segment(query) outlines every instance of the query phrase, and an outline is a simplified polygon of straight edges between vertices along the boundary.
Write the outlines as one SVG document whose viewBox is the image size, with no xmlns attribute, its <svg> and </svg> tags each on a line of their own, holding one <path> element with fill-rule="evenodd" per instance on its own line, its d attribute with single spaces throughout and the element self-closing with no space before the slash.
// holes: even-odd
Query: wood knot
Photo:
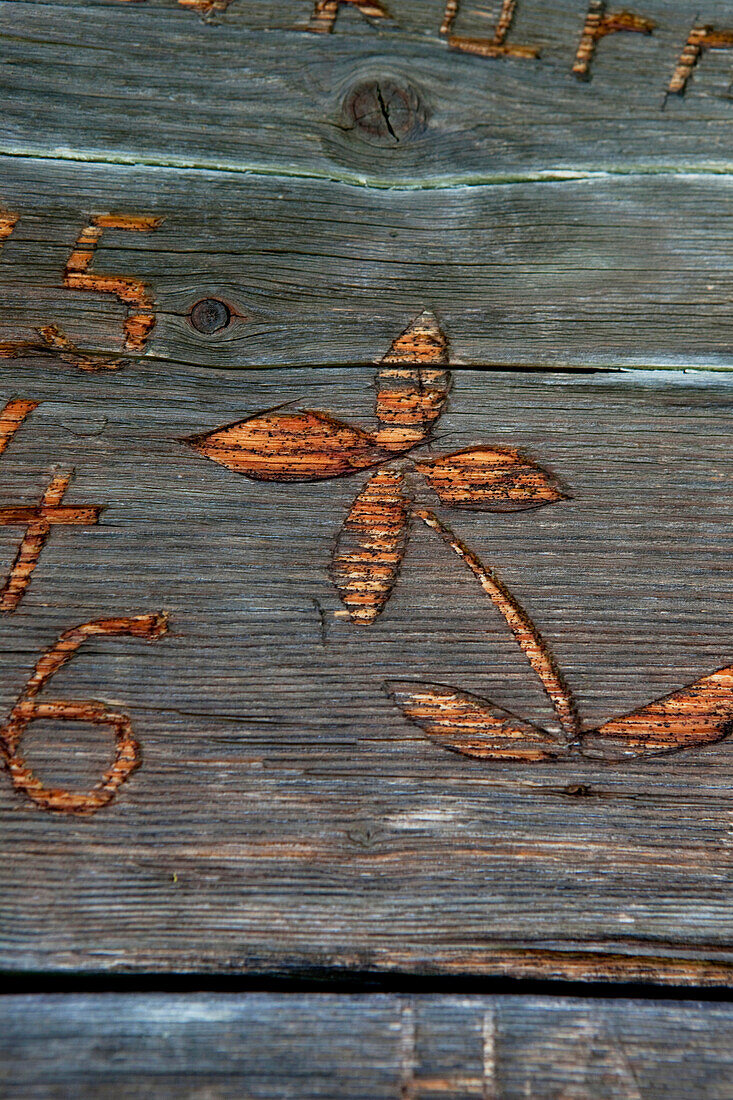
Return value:
<svg viewBox="0 0 733 1100">
<path fill-rule="evenodd" d="M 427 111 L 419 93 L 410 85 L 390 77 L 362 81 L 354 85 L 347 93 L 343 105 L 346 127 L 371 146 L 395 147 L 413 138 L 423 131 L 427 122 Z"/>
<path fill-rule="evenodd" d="M 192 326 L 200 333 L 210 335 L 223 329 L 229 324 L 231 317 L 230 309 L 225 303 L 217 299 L 203 299 L 196 303 L 192 308 L 189 315 Z"/>
</svg>

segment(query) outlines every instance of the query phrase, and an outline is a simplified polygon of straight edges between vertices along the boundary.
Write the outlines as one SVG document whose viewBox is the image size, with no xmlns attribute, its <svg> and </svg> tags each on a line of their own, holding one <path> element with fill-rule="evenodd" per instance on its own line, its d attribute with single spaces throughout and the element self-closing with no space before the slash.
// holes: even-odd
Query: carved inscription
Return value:
<svg viewBox="0 0 733 1100">
<path fill-rule="evenodd" d="M 386 19 L 391 18 L 389 12 L 381 0 L 315 0 L 313 11 L 308 29 L 313 32 L 320 33 L 331 33 L 334 28 L 340 6 L 344 4 L 348 4 L 355 8 L 368 19 Z"/>
<path fill-rule="evenodd" d="M 628 11 L 608 12 L 605 0 L 590 0 L 586 21 L 573 68 L 574 75 L 583 80 L 590 80 L 590 68 L 597 42 L 606 35 L 622 32 L 633 32 L 651 35 L 656 24 L 651 20 Z"/>
<path fill-rule="evenodd" d="M 0 612 L 10 613 L 16 610 L 28 586 L 52 527 L 56 525 L 92 525 L 98 523 L 101 507 L 97 506 L 76 507 L 64 506 L 62 502 L 74 470 L 65 470 L 54 474 L 38 505 L 29 507 L 0 508 L 0 526 L 25 526 L 25 532 L 8 578 L 0 590 Z M 38 406 L 31 401 L 16 400 L 8 403 L 0 416 L 0 456 L 24 419 Z"/>
<path fill-rule="evenodd" d="M 0 211 L 0 246 L 12 233 L 19 219 L 19 215 L 4 211 Z"/>
<path fill-rule="evenodd" d="M 154 302 L 142 280 L 131 276 L 92 273 L 89 269 L 97 246 L 105 229 L 114 229 L 135 232 L 149 232 L 158 228 L 164 220 L 158 216 L 96 215 L 80 235 L 66 265 L 64 276 L 64 285 L 70 288 L 115 295 L 128 306 L 128 315 L 124 325 L 125 337 L 125 349 L 133 351 L 142 351 L 155 324 Z"/>
<path fill-rule="evenodd" d="M 505 57 L 523 60 L 534 60 L 540 56 L 539 48 L 534 46 L 516 45 L 507 44 L 506 40 L 511 28 L 518 0 L 503 0 L 500 14 L 492 38 L 482 38 L 458 36 L 451 33 L 459 8 L 459 0 L 448 0 L 444 14 L 441 33 L 448 37 L 448 45 L 454 49 L 486 58 L 496 58 Z"/>
<path fill-rule="evenodd" d="M 669 85 L 668 93 L 682 95 L 685 91 L 693 70 L 699 61 L 704 51 L 720 49 L 728 50 L 733 49 L 733 30 L 718 30 L 708 25 L 697 25 L 692 28 L 677 64 Z"/>
<path fill-rule="evenodd" d="M 98 620 L 83 624 L 63 633 L 53 647 L 42 656 L 4 726 L 0 727 L 0 754 L 16 790 L 26 796 L 42 809 L 70 814 L 87 815 L 94 813 L 112 800 L 119 789 L 141 762 L 140 750 L 127 715 L 95 700 L 74 701 L 66 700 L 51 700 L 37 701 L 37 697 L 52 676 L 64 666 L 86 640 L 93 637 L 126 635 L 153 642 L 167 632 L 166 617 L 162 614 Z M 83 722 L 110 729 L 116 738 L 113 762 L 93 789 L 83 793 L 45 786 L 27 764 L 20 753 L 21 740 L 29 724 L 42 719 L 50 720 Z"/>
<path fill-rule="evenodd" d="M 330 575 L 352 623 L 369 627 L 384 610 L 395 587 L 415 520 L 434 532 L 469 571 L 507 625 L 556 712 L 557 729 L 545 729 L 452 686 L 403 682 L 386 685 L 401 711 L 435 743 L 473 758 L 535 762 L 560 759 L 581 754 L 608 762 L 656 755 L 713 743 L 733 734 L 733 667 L 723 669 L 637 711 L 590 730 L 585 730 L 573 692 L 541 632 L 495 570 L 484 563 L 420 497 L 421 487 L 450 508 L 508 513 L 558 504 L 569 497 L 554 475 L 517 449 L 479 445 L 445 455 L 414 455 L 413 450 L 426 441 L 445 406 L 450 386 L 448 345 L 433 314 L 423 313 L 396 339 L 378 371 L 375 408 L 379 428 L 374 434 L 318 411 L 270 412 L 189 439 L 199 454 L 251 479 L 288 482 L 344 477 L 377 465 L 357 494 L 335 543 Z"/>
</svg>

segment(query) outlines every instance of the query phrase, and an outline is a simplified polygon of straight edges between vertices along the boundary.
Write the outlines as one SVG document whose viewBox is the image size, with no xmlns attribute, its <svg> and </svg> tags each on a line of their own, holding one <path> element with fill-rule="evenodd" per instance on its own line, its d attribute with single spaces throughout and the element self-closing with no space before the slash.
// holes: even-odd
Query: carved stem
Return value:
<svg viewBox="0 0 733 1100">
<path fill-rule="evenodd" d="M 446 543 L 469 568 L 502 615 L 543 686 L 551 701 L 564 732 L 570 742 L 577 742 L 581 733 L 581 724 L 572 692 L 555 662 L 548 645 L 527 614 L 508 589 L 493 571 L 485 566 L 475 554 L 430 510 L 415 509 L 413 513 L 430 528 L 440 534 Z"/>
</svg>

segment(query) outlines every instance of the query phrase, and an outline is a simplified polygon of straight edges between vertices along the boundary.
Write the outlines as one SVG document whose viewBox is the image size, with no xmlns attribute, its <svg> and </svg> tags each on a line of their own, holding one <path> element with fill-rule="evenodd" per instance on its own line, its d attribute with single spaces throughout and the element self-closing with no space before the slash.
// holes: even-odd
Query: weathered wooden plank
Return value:
<svg viewBox="0 0 733 1100">
<path fill-rule="evenodd" d="M 1 202 L 17 219 L 0 252 L 2 324 L 0 339 L 41 343 L 37 330 L 57 326 L 81 350 L 101 353 L 102 364 L 149 355 L 162 365 L 171 359 L 215 366 L 348 364 L 378 360 L 396 333 L 426 306 L 438 311 L 451 335 L 453 362 L 472 364 L 576 366 L 731 366 L 733 238 L 730 179 L 710 176 L 628 177 L 417 192 L 377 191 L 330 183 L 240 177 L 222 173 L 105 167 L 6 158 L 3 163 Z M 230 310 L 229 322 L 210 334 L 194 329 L 190 311 L 201 298 L 222 300 Z"/>
<path fill-rule="evenodd" d="M 733 41 L 733 2 L 724 0 L 696 6 L 684 0 L 637 0 L 633 13 L 656 24 L 652 34 L 613 33 L 597 41 L 589 63 L 589 82 L 573 74 L 589 8 L 586 0 L 559 5 L 550 0 L 518 0 L 505 46 L 538 48 L 539 58 L 485 58 L 450 48 L 441 33 L 444 0 L 393 0 L 387 7 L 393 19 L 366 19 L 353 4 L 342 4 L 332 35 L 308 32 L 314 0 L 234 3 L 202 21 L 192 5 L 156 0 L 141 3 L 21 3 L 11 0 L 0 7 L 0 32 L 3 41 L 1 151 L 14 153 L 251 170 L 406 185 L 484 181 L 527 173 L 683 167 L 729 169 L 733 112 L 730 99 L 731 51 L 719 47 Z M 459 38 L 493 38 L 502 5 L 498 0 L 463 0 L 450 32 Z M 707 26 L 717 32 L 686 81 L 686 95 L 667 94 L 692 29 Z"/>
<path fill-rule="evenodd" d="M 596 1001 L 566 998 L 279 995 L 137 995 L 16 996 L 0 1000 L 0 1084 L 7 1100 L 59 1097 L 228 1097 L 276 1100 L 421 1100 L 426 1097 L 556 1100 L 559 1096 L 629 1100 L 728 1100 L 733 1090 L 733 1009 L 728 1005 L 682 1002 Z"/>
<path fill-rule="evenodd" d="M 329 571 L 338 531 L 371 472 L 287 484 L 298 463 L 364 462 L 376 405 L 374 369 L 235 372 L 145 364 L 89 375 L 62 361 L 19 360 L 3 365 L 0 399 L 22 398 L 38 406 L 7 415 L 0 478 L 7 525 L 0 528 L 6 570 L 17 554 L 25 511 L 36 506 L 56 469 L 76 469 L 60 507 L 86 510 L 86 525 L 52 525 L 13 614 L 2 615 L 0 701 L 9 774 L 0 785 L 2 965 L 11 969 L 476 972 L 729 982 L 732 972 L 730 891 L 731 753 L 724 677 L 672 712 L 643 719 L 648 739 L 628 744 L 619 765 L 581 754 L 591 731 L 730 666 L 731 377 L 675 373 L 571 375 L 453 372 L 453 390 L 416 471 L 396 448 L 384 455 L 401 466 L 419 504 L 398 581 L 369 626 L 351 623 Z M 480 760 L 449 751 L 404 714 L 385 690 L 385 681 L 465 691 L 556 739 L 555 760 L 512 759 L 484 740 Z M 460 509 L 455 473 L 448 494 L 428 459 L 484 446 L 481 478 L 465 483 L 486 512 Z M 393 361 L 379 391 L 382 426 L 421 423 L 438 376 L 402 403 L 384 389 L 410 380 Z M 374 499 L 351 524 L 351 543 L 361 555 L 365 530 L 388 532 L 400 516 Z M 482 581 L 424 521 L 429 509 L 485 565 Z M 276 407 L 280 412 L 245 427 L 233 454 L 200 436 Z M 562 747 L 563 699 L 571 689 L 580 717 L 581 747 Z M 106 804 L 87 817 L 61 811 L 97 808 L 47 793 L 56 786 L 84 793 L 97 783 Z M 265 435 L 257 482 L 226 468 L 253 462 L 250 444 L 257 422 Z M 503 512 L 505 504 L 535 503 L 545 478 L 567 497 L 527 511 Z M 364 559 L 338 581 L 343 595 L 368 581 L 371 564 Z M 66 662 L 46 660 L 29 690 L 32 667 L 64 634 Z M 311 418 L 302 432 L 302 409 L 318 410 L 349 425 Z M 120 768 L 102 782 L 117 734 Z M 98 633 L 65 631 L 113 618 Z M 442 489 L 443 504 L 420 476 Z"/>
</svg>

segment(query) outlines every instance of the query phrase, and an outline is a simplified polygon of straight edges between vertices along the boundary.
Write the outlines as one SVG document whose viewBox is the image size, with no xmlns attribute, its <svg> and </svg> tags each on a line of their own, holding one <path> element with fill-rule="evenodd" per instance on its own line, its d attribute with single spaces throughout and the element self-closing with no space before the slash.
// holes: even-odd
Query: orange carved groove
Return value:
<svg viewBox="0 0 733 1100">
<path fill-rule="evenodd" d="M 436 492 L 442 503 L 462 508 L 498 511 L 514 511 L 537 507 L 564 499 L 565 495 L 548 472 L 513 448 L 493 448 L 479 446 L 462 451 L 415 463 L 416 468 Z"/>
<path fill-rule="evenodd" d="M 507 58 L 529 60 L 537 59 L 540 55 L 539 47 L 520 45 L 507 45 L 506 40 L 512 25 L 518 0 L 503 0 L 500 14 L 492 38 L 481 38 L 452 35 L 451 31 L 459 9 L 459 0 L 447 0 L 441 27 L 441 34 L 448 37 L 448 44 L 450 48 L 485 58 Z"/>
<path fill-rule="evenodd" d="M 0 756 L 9 772 L 14 788 L 45 810 L 82 815 L 91 814 L 110 802 L 119 788 L 141 763 L 140 750 L 127 715 L 113 710 L 96 701 L 73 701 L 51 700 L 36 702 L 36 697 L 51 677 L 68 662 L 82 643 L 91 637 L 127 635 L 151 641 L 160 637 L 167 632 L 166 618 L 163 613 L 92 621 L 64 632 L 51 649 L 40 658 L 33 673 L 4 726 L 0 728 Z M 28 724 L 43 719 L 83 722 L 109 727 L 115 736 L 115 754 L 111 765 L 91 791 L 80 793 L 64 789 L 46 787 L 35 775 L 19 753 L 20 744 Z"/>
<path fill-rule="evenodd" d="M 2 455 L 15 434 L 28 415 L 38 407 L 38 403 L 32 400 L 15 398 L 9 401 L 0 413 L 0 456 Z"/>
<path fill-rule="evenodd" d="M 535 763 L 554 759 L 566 752 L 566 747 L 547 732 L 476 696 L 441 685 L 395 682 L 384 685 L 406 718 L 418 725 L 430 739 L 446 749 L 474 758 Z"/>
<path fill-rule="evenodd" d="M 685 92 L 687 84 L 694 68 L 698 63 L 704 51 L 710 49 L 733 49 L 733 30 L 718 30 L 708 25 L 696 25 L 692 29 L 678 61 L 668 88 L 668 93 L 681 95 Z"/>
<path fill-rule="evenodd" d="M 383 359 L 377 378 L 376 416 L 381 426 L 375 437 L 379 445 L 390 451 L 404 451 L 425 439 L 442 412 L 450 389 L 450 371 L 443 369 L 449 362 L 448 343 L 433 314 L 427 311 L 414 320 L 393 343 Z"/>
<path fill-rule="evenodd" d="M 157 229 L 162 224 L 163 218 L 148 216 L 111 215 L 95 216 L 80 235 L 66 265 L 63 284 L 71 289 L 113 294 L 130 308 L 124 325 L 126 350 L 142 351 L 155 324 L 154 302 L 142 280 L 129 276 L 90 273 L 88 269 L 104 229 L 115 229 L 136 232 L 148 232 Z"/>
<path fill-rule="evenodd" d="M 542 683 L 568 739 L 575 742 L 580 734 L 580 721 L 572 694 L 545 641 L 528 615 L 496 574 L 482 563 L 476 555 L 432 512 L 416 508 L 415 513 L 428 527 L 437 532 L 477 578 L 481 586 L 501 613 L 527 659 Z"/>
<path fill-rule="evenodd" d="M 338 538 L 332 561 L 332 579 L 354 623 L 365 625 L 373 623 L 385 606 L 398 575 L 408 540 L 408 501 L 404 492 L 404 476 L 398 471 L 386 469 L 374 473 L 354 502 Z"/>
<path fill-rule="evenodd" d="M 389 11 L 380 0 L 316 0 L 308 29 L 313 32 L 320 33 L 331 33 L 334 27 L 341 3 L 347 3 L 356 8 L 367 18 L 391 18 Z"/>
<path fill-rule="evenodd" d="M 308 481 L 343 476 L 374 465 L 388 457 L 368 433 L 323 413 L 305 410 L 293 414 L 266 413 L 186 440 L 198 453 L 236 472 L 257 480 L 278 481 Z"/>
<path fill-rule="evenodd" d="M 589 79 L 591 64 L 597 43 L 600 39 L 610 34 L 622 32 L 633 32 L 651 35 L 656 25 L 652 20 L 626 11 L 606 13 L 606 0 L 590 0 L 586 21 L 572 70 L 575 76 L 583 80 Z"/>
<path fill-rule="evenodd" d="M 27 589 L 52 526 L 60 524 L 83 525 L 93 525 L 98 522 L 101 508 L 97 506 L 77 508 L 61 506 L 61 502 L 72 477 L 73 470 L 55 474 L 37 507 L 0 509 L 0 526 L 12 526 L 25 525 L 26 530 L 8 577 L 0 592 L 0 613 L 11 613 L 15 611 Z"/>
</svg>

